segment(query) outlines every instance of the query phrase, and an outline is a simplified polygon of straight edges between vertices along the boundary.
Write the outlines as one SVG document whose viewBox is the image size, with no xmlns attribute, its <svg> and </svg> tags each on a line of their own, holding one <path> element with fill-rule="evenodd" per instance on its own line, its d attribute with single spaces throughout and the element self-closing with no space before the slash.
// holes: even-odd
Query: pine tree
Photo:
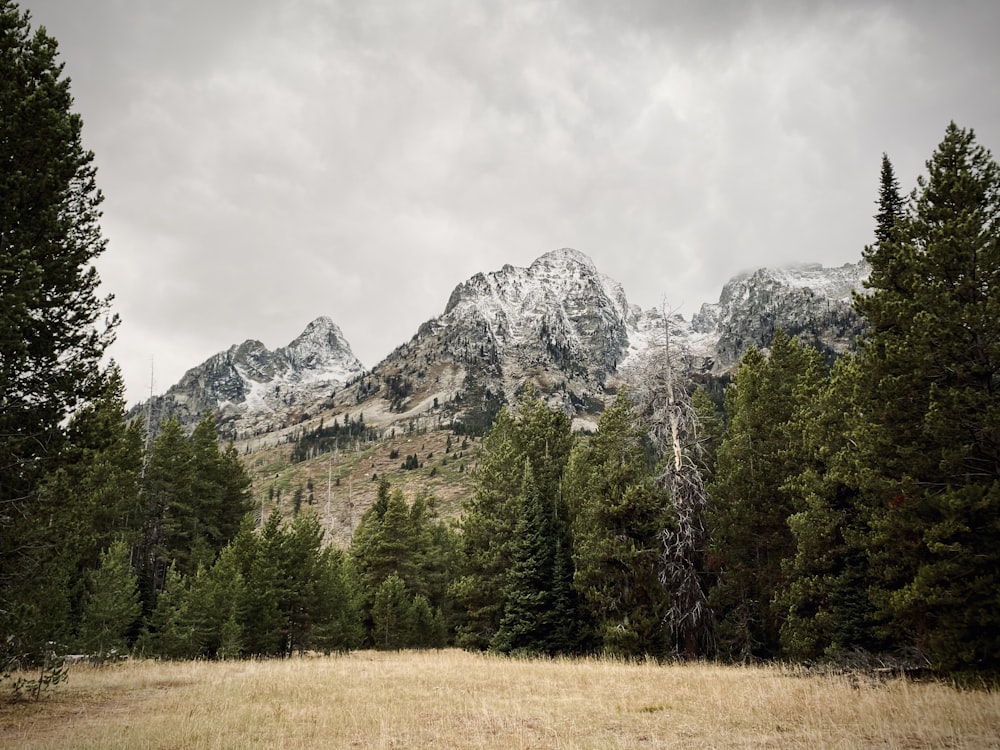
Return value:
<svg viewBox="0 0 1000 750">
<path fill-rule="evenodd" d="M 473 495 L 463 503 L 462 533 L 463 575 L 452 585 L 452 593 L 464 611 L 464 619 L 459 628 L 458 641 L 464 648 L 486 649 L 499 627 L 503 606 L 503 593 L 510 564 L 509 543 L 513 538 L 516 515 L 512 506 L 520 488 L 523 459 L 515 443 L 516 422 L 508 409 L 504 406 L 497 415 L 490 431 L 483 441 L 479 472 Z"/>
<path fill-rule="evenodd" d="M 853 435 L 859 414 L 857 359 L 849 357 L 838 360 L 829 378 L 807 384 L 816 390 L 800 391 L 789 438 L 802 440 L 798 447 L 805 460 L 797 473 L 790 476 L 782 489 L 790 496 L 794 512 L 787 521 L 795 541 L 795 555 L 786 560 L 783 570 L 785 578 L 775 601 L 785 619 L 780 632 L 783 654 L 798 660 L 844 660 L 862 652 L 881 651 L 881 645 L 875 635 L 875 614 L 867 594 L 871 581 L 866 548 L 868 529 L 858 487 L 857 448 Z"/>
<path fill-rule="evenodd" d="M 125 654 L 128 650 L 128 636 L 139 616 L 140 610 L 137 577 L 130 564 L 130 549 L 124 541 L 116 541 L 102 554 L 99 567 L 91 574 L 81 622 L 80 642 L 84 649 L 102 661 L 114 654 Z"/>
<path fill-rule="evenodd" d="M 375 594 L 372 609 L 374 647 L 381 650 L 397 650 L 407 647 L 412 642 L 412 624 L 411 620 L 412 600 L 406 589 L 406 585 L 401 577 L 394 573 L 381 582 Z"/>
<path fill-rule="evenodd" d="M 412 582 L 412 589 L 416 595 L 425 595 L 435 616 L 439 615 L 447 633 L 451 629 L 449 625 L 455 618 L 454 603 L 449 591 L 460 564 L 460 538 L 451 524 L 438 517 L 436 498 L 417 495 L 410 508 L 410 524 L 413 536 L 412 546 L 417 573 Z"/>
<path fill-rule="evenodd" d="M 199 656 L 209 658 L 232 658 L 240 655 L 242 647 L 244 613 L 243 609 L 246 599 L 245 584 L 237 551 L 233 546 L 226 546 L 210 568 L 200 567 L 191 581 L 185 602 L 184 621 L 189 629 L 189 647 Z"/>
<path fill-rule="evenodd" d="M 726 659 L 744 660 L 775 657 L 780 649 L 781 608 L 771 603 L 784 581 L 783 562 L 795 554 L 795 540 L 787 522 L 795 509 L 785 484 L 803 466 L 803 457 L 792 448 L 801 443 L 790 431 L 798 393 L 808 392 L 810 380 L 822 377 L 822 361 L 816 350 L 806 349 L 778 329 L 773 339 L 769 359 L 753 348 L 745 354 L 725 397 L 729 426 L 717 453 L 715 475 L 709 487 L 711 502 L 709 515 L 710 551 L 719 576 L 709 596 L 716 617 L 719 652 Z"/>
<path fill-rule="evenodd" d="M 406 585 L 418 578 L 410 512 L 400 488 L 392 489 L 386 480 L 380 483 L 377 500 L 362 517 L 351 543 L 351 557 L 359 578 L 366 629 L 371 635 L 373 626 L 372 615 L 376 592 L 384 581 L 392 575 L 398 576 Z"/>
<path fill-rule="evenodd" d="M 153 444 L 147 462 L 143 484 L 143 537 L 140 554 L 143 591 L 144 600 L 148 603 L 153 601 L 157 592 L 162 588 L 167 568 L 175 562 L 181 575 L 189 576 L 194 574 L 199 560 L 191 555 L 194 539 L 193 457 L 190 445 L 179 422 L 174 419 L 167 422 Z"/>
<path fill-rule="evenodd" d="M 491 650 L 507 653 L 517 652 L 533 654 L 545 653 L 544 642 L 551 630 L 551 592 L 554 572 L 553 513 L 541 496 L 535 481 L 530 462 L 525 459 L 522 487 L 518 500 L 518 518 L 511 543 L 511 568 L 508 575 L 502 616 L 498 630 L 491 643 Z"/>
<path fill-rule="evenodd" d="M 816 390 L 800 392 L 790 431 L 792 439 L 800 439 L 799 448 L 804 461 L 800 472 L 789 477 L 784 487 L 795 509 L 788 522 L 796 543 L 796 554 L 785 562 L 785 577 L 775 602 L 786 618 L 780 629 L 783 653 L 796 659 L 852 659 L 857 652 L 882 650 L 886 644 L 876 636 L 876 614 L 868 594 L 872 582 L 868 552 L 870 515 L 859 490 L 861 475 L 858 460 L 858 444 L 864 441 L 862 423 L 875 404 L 870 399 L 872 378 L 862 379 L 858 359 L 849 357 L 839 360 L 829 378 L 810 381 Z M 863 255 L 872 268 L 866 286 L 900 290 L 906 276 L 904 254 L 892 250 L 908 215 L 890 159 L 883 153 L 875 223 L 875 244 L 864 249 Z M 898 324 L 889 307 L 882 316 L 869 306 L 866 297 L 856 295 L 857 306 L 869 309 L 868 327 L 870 331 L 891 330 Z"/>
<path fill-rule="evenodd" d="M 220 449 L 217 429 L 213 415 L 207 414 L 195 428 L 190 439 L 192 455 L 192 488 L 195 522 L 193 533 L 197 543 L 207 550 L 201 557 L 213 558 L 237 533 L 242 519 L 251 509 L 250 489 L 251 481 L 231 443 L 224 449 Z"/>
<path fill-rule="evenodd" d="M 316 648 L 326 652 L 346 652 L 361 645 L 363 638 L 363 627 L 358 579 L 348 555 L 336 547 L 328 546 L 322 550 L 318 564 L 317 592 L 318 596 L 314 641 Z"/>
<path fill-rule="evenodd" d="M 284 534 L 279 513 L 271 513 L 257 537 L 240 534 L 237 538 L 237 556 L 241 561 L 246 581 L 246 600 L 244 606 L 244 619 L 245 646 L 247 653 L 255 655 L 286 655 L 288 646 L 288 621 L 281 609 L 284 572 L 282 553 Z"/>
<path fill-rule="evenodd" d="M 138 480 L 141 462 L 141 425 L 128 425 L 125 420 L 123 386 L 117 367 L 111 366 L 102 395 L 75 413 L 66 426 L 66 438 L 59 467 L 45 479 L 38 490 L 38 506 L 47 508 L 46 535 L 61 542 L 37 558 L 38 576 L 32 587 L 33 601 L 21 610 L 22 620 L 36 639 L 66 644 L 80 620 L 88 575 L 99 566 L 101 554 L 120 538 L 131 546 L 137 539 Z"/>
<path fill-rule="evenodd" d="M 976 144 L 974 133 L 951 124 L 911 197 L 911 211 L 873 251 L 869 294 L 855 299 L 870 328 L 861 348 L 860 370 L 869 408 L 856 436 L 862 465 L 860 487 L 870 514 L 873 599 L 886 623 L 885 635 L 895 635 L 900 646 L 918 649 L 937 669 L 994 671 L 1000 668 L 1000 608 L 996 603 L 1000 516 L 1000 399 L 1000 172 L 988 150 Z"/>
<path fill-rule="evenodd" d="M 146 620 L 143 632 L 136 645 L 136 651 L 142 656 L 172 659 L 192 658 L 196 655 L 190 650 L 190 639 L 185 627 L 186 613 L 187 589 L 186 581 L 172 564 L 166 572 L 163 589 L 157 598 L 155 607 Z"/>
<path fill-rule="evenodd" d="M 504 618 L 513 560 L 512 551 L 516 540 L 516 526 L 519 521 L 525 467 L 530 465 L 538 494 L 552 507 L 559 528 L 552 541 L 559 544 L 563 573 L 570 588 L 573 575 L 567 511 L 560 490 L 564 471 L 573 442 L 570 420 L 565 414 L 550 409 L 529 389 L 520 398 L 516 415 L 504 408 L 499 412 L 489 435 L 484 441 L 481 464 L 474 495 L 466 505 L 463 520 L 463 574 L 452 587 L 452 593 L 464 611 L 464 620 L 458 628 L 457 640 L 463 647 L 483 649 L 491 646 Z M 553 636 L 553 643 L 578 640 L 578 634 Z M 564 645 L 561 650 L 579 647 Z M 566 602 L 571 609 L 578 605 Z"/>
<path fill-rule="evenodd" d="M 666 589 L 659 580 L 660 532 L 669 522 L 667 493 L 655 486 L 653 472 L 648 463 L 646 434 L 624 389 L 602 416 L 597 431 L 588 444 L 580 443 L 574 447 L 565 475 L 564 490 L 573 518 L 573 557 L 575 568 L 575 584 L 596 623 L 602 651 L 620 657 L 662 656 L 666 653 L 668 638 L 664 623 L 669 602 Z"/>
<path fill-rule="evenodd" d="M 0 633 L 4 651 L 11 645 L 23 656 L 39 657 L 48 633 L 39 611 L 48 608 L 37 581 L 67 576 L 61 559 L 63 520 L 54 517 L 66 507 L 62 498 L 54 509 L 40 490 L 56 469 L 68 463 L 65 452 L 67 419 L 102 395 L 107 377 L 100 364 L 118 321 L 107 316 L 111 300 L 98 296 L 99 277 L 92 263 L 105 249 L 99 226 L 101 195 L 96 186 L 93 154 L 82 148 L 82 119 L 73 112 L 69 82 L 58 59 L 56 41 L 41 28 L 31 31 L 29 15 L 9 0 L 0 1 L 0 171 L 0 291 L 3 312 L 0 316 Z"/>
<path fill-rule="evenodd" d="M 283 549 L 284 585 L 282 593 L 282 609 L 287 612 L 290 647 L 300 652 L 311 648 L 318 614 L 321 609 L 320 597 L 322 593 L 319 587 L 321 579 L 320 561 L 324 531 L 314 510 L 308 510 L 295 516 L 285 534 Z"/>
</svg>

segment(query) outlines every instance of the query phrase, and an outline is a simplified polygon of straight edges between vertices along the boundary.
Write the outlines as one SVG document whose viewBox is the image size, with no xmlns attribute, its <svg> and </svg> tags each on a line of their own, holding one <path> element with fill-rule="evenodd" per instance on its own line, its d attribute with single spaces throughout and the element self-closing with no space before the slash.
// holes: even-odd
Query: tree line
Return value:
<svg viewBox="0 0 1000 750">
<path fill-rule="evenodd" d="M 315 514 L 257 519 L 250 513 L 248 477 L 232 447 L 221 447 L 210 415 L 189 436 L 173 421 L 147 446 L 142 423 L 126 421 L 121 374 L 103 359 L 117 324 L 92 263 L 105 249 L 99 226 L 101 197 L 54 41 L 10 0 L 0 0 L 0 292 L 0 642 L 4 667 L 44 661 L 55 648 L 103 655 L 125 650 L 165 658 L 222 658 L 358 648 L 460 647 L 516 654 L 608 654 L 623 658 L 708 657 L 728 661 L 893 658 L 949 673 L 996 674 L 1000 661 L 1000 400 L 1000 169 L 972 132 L 951 124 L 909 197 L 903 198 L 889 158 L 883 156 L 874 243 L 862 251 L 872 275 L 853 303 L 867 325 L 855 352 L 830 365 L 813 349 L 779 330 L 766 350 L 749 350 L 733 373 L 721 408 L 681 370 L 666 332 L 648 367 L 605 409 L 594 436 L 574 435 L 569 418 L 527 392 L 515 406 L 500 408 L 483 443 L 479 472 L 459 522 L 441 520 L 432 497 L 409 498 L 383 480 L 347 551 L 329 547 Z M 338 437 L 319 430 L 317 442 Z"/>
</svg>

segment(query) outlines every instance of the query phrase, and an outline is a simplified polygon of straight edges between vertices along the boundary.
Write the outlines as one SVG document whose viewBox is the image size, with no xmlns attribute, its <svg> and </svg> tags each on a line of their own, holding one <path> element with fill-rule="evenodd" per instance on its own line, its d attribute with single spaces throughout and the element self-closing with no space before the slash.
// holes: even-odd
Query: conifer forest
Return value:
<svg viewBox="0 0 1000 750">
<path fill-rule="evenodd" d="M 101 296 L 94 262 L 104 251 L 98 182 L 54 39 L 34 29 L 15 2 L 0 0 L 0 559 L 0 661 L 4 672 L 74 654 L 172 659 L 232 659 L 320 651 L 457 647 L 519 655 L 607 655 L 621 658 L 899 665 L 992 681 L 1000 672 L 1000 167 L 972 130 L 950 123 L 911 193 L 903 193 L 888 155 L 872 166 L 873 230 L 871 244 L 858 250 L 872 267 L 867 289 L 853 300 L 866 325 L 855 351 L 832 361 L 778 329 L 768 348 L 746 352 L 720 397 L 690 377 L 665 345 L 640 379 L 608 400 L 595 434 L 576 434 L 569 419 L 528 389 L 517 403 L 501 408 L 483 440 L 474 483 L 458 517 L 444 517 L 433 497 L 409 496 L 383 478 L 347 549 L 324 543 L 324 530 L 309 506 L 286 518 L 251 507 L 249 476 L 234 446 L 221 444 L 210 414 L 189 434 L 175 420 L 148 436 L 143 419 L 128 419 L 122 377 L 105 353 L 116 333 L 110 298 Z"/>
</svg>

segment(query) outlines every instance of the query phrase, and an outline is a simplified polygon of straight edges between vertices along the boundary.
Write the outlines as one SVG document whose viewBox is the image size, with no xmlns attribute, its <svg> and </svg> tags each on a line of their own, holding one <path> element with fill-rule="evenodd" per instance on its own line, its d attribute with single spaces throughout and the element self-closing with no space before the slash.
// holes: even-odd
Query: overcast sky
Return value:
<svg viewBox="0 0 1000 750">
<path fill-rule="evenodd" d="M 881 153 L 888 152 L 905 192 L 911 189 L 950 121 L 975 129 L 980 143 L 1000 153 L 999 43 L 1000 5 L 996 0 L 777 2 L 635 0 L 527 2 L 514 0 L 21 0 L 58 41 L 105 199 L 103 227 L 109 246 L 98 267 L 122 321 L 112 353 L 124 369 L 130 403 L 148 396 L 152 363 L 158 393 L 214 353 L 253 337 L 272 349 L 287 344 L 317 315 L 331 316 L 369 369 L 443 309 L 453 288 L 476 272 L 529 263 L 559 246 L 582 250 L 644 309 L 666 302 L 689 317 L 703 302 L 716 301 L 723 282 L 742 270 L 797 261 L 836 265 L 856 261 L 872 234 Z"/>
</svg>

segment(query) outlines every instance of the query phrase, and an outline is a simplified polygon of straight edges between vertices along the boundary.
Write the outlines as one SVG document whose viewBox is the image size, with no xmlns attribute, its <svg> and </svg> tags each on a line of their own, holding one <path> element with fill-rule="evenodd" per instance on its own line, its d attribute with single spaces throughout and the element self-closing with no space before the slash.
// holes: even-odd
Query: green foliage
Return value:
<svg viewBox="0 0 1000 750">
<path fill-rule="evenodd" d="M 702 470 L 705 481 L 710 481 L 714 473 L 716 453 L 722 442 L 725 432 L 725 419 L 705 386 L 700 385 L 693 391 L 691 399 L 698 423 L 700 427 L 699 436 L 702 458 Z"/>
<path fill-rule="evenodd" d="M 85 651 L 101 661 L 115 654 L 125 654 L 128 648 L 127 639 L 140 614 L 138 579 L 130 564 L 131 551 L 124 541 L 119 540 L 111 545 L 101 556 L 99 567 L 89 575 L 88 590 L 84 603 L 79 640 Z"/>
<path fill-rule="evenodd" d="M 868 598 L 870 578 L 866 541 L 868 532 L 858 488 L 857 448 L 851 434 L 858 417 L 857 360 L 849 357 L 839 360 L 830 377 L 798 401 L 790 435 L 801 440 L 799 445 L 804 461 L 798 474 L 790 476 L 784 487 L 791 498 L 795 512 L 787 519 L 795 541 L 795 554 L 784 563 L 785 580 L 775 602 L 785 616 L 780 635 L 784 654 L 796 660 L 841 660 L 855 652 L 880 650 L 881 646 L 875 636 L 875 615 Z"/>
<path fill-rule="evenodd" d="M 349 556 L 341 550 L 328 546 L 321 551 L 317 567 L 316 591 L 317 595 L 312 636 L 312 645 L 325 653 L 336 652 L 346 652 L 361 645 L 363 638 L 363 625 L 357 575 L 352 566 Z"/>
<path fill-rule="evenodd" d="M 233 446 L 220 450 L 215 424 L 209 415 L 199 422 L 189 439 L 176 419 L 168 421 L 152 445 L 143 478 L 142 537 L 140 548 L 142 591 L 148 608 L 163 587 L 167 569 L 173 563 L 183 576 L 192 576 L 200 566 L 210 567 L 218 553 L 238 531 L 241 520 L 251 509 L 250 480 Z"/>
<path fill-rule="evenodd" d="M 136 645 L 136 651 L 143 656 L 156 656 L 166 659 L 194 658 L 195 654 L 190 633 L 187 626 L 187 611 L 186 607 L 187 587 L 185 579 L 177 570 L 176 565 L 171 565 L 166 572 L 164 586 L 157 599 L 155 607 L 146 620 L 145 628 Z"/>
<path fill-rule="evenodd" d="M 647 459 L 647 439 L 624 389 L 601 417 L 598 430 L 588 443 L 578 443 L 572 451 L 562 487 L 572 515 L 574 583 L 583 598 L 597 629 L 600 650 L 619 657 L 664 656 L 668 647 L 664 623 L 669 598 L 658 576 L 660 551 L 659 532 L 669 523 L 668 502 L 664 492 L 656 487 Z"/>
<path fill-rule="evenodd" d="M 718 577 L 710 593 L 710 602 L 717 619 L 718 647 L 722 658 L 740 660 L 775 657 L 779 652 L 780 608 L 771 604 L 783 580 L 782 563 L 795 553 L 795 541 L 787 522 L 795 509 L 785 485 L 787 478 L 796 472 L 802 461 L 792 419 L 798 402 L 808 395 L 822 376 L 822 360 L 817 351 L 805 348 L 779 330 L 772 341 L 770 358 L 752 349 L 744 356 L 726 395 L 727 431 L 717 453 L 715 472 L 709 490 L 711 501 L 709 515 L 710 551 Z"/>
<path fill-rule="evenodd" d="M 49 651 L 47 634 L 67 638 L 65 617 L 67 593 L 39 583 L 52 576 L 65 583 L 75 575 L 75 550 L 65 550 L 63 533 L 77 523 L 85 528 L 89 520 L 72 512 L 70 498 L 55 489 L 57 471 L 72 467 L 84 444 L 67 451 L 72 438 L 67 428 L 72 416 L 101 398 L 109 375 L 101 366 L 106 347 L 112 342 L 117 319 L 109 316 L 110 300 L 98 296 L 99 278 L 93 264 L 106 247 L 99 228 L 101 194 L 96 187 L 93 154 L 82 148 L 82 119 L 73 112 L 69 81 L 58 58 L 56 41 L 40 28 L 32 32 L 28 16 L 13 1 L 0 4 L 0 178 L 0 460 L 0 637 L 18 642 L 15 651 L 42 664 Z M 60 610 L 59 622 L 46 621 L 47 611 Z M 46 601 L 54 593 L 62 602 Z"/>
<path fill-rule="evenodd" d="M 272 514 L 259 534 L 254 531 L 249 516 L 231 543 L 223 549 L 211 567 L 202 566 L 186 580 L 173 565 L 168 569 L 164 587 L 137 648 L 142 654 L 164 658 L 233 658 L 243 655 L 270 656 L 315 649 L 326 652 L 350 650 L 360 644 L 361 626 L 356 579 L 344 552 L 322 545 L 323 532 L 313 511 L 305 510 L 287 524 L 276 514 Z"/>
<path fill-rule="evenodd" d="M 923 654 L 937 669 L 995 671 L 1000 667 L 1000 613 L 994 592 L 998 589 L 1000 509 L 1000 399 L 1000 169 L 987 150 L 976 144 L 974 133 L 951 124 L 911 197 L 911 210 L 896 220 L 868 253 L 873 269 L 868 296 L 856 298 L 856 305 L 869 321 L 870 331 L 862 346 L 859 375 L 865 402 L 855 436 L 862 468 L 859 481 L 871 531 L 868 544 L 875 579 L 870 593 L 885 626 L 882 634 Z"/>
<path fill-rule="evenodd" d="M 406 591 L 406 608 L 412 607 L 415 596 L 422 596 L 433 613 L 439 612 L 441 617 L 451 609 L 448 592 L 458 557 L 458 541 L 453 532 L 438 519 L 432 500 L 417 496 L 411 507 L 407 505 L 401 490 L 391 488 L 386 479 L 380 483 L 376 501 L 363 516 L 352 541 L 351 554 L 360 581 L 362 610 L 365 615 L 366 628 L 373 642 L 388 648 L 401 648 L 414 644 L 409 635 L 388 646 L 375 621 L 375 598 L 385 581 L 394 576 L 401 580 Z M 418 645 L 438 645 L 434 642 Z"/>
<path fill-rule="evenodd" d="M 579 613 L 572 584 L 572 566 L 568 564 L 570 555 L 564 530 L 564 523 L 554 498 L 543 496 L 534 480 L 534 473 L 529 459 L 525 458 L 521 493 L 517 498 L 517 520 L 510 546 L 511 566 L 506 582 L 501 620 L 490 645 L 490 650 L 507 653 L 554 655 L 579 651 L 581 645 L 577 627 Z"/>
<path fill-rule="evenodd" d="M 398 650 L 409 645 L 412 637 L 412 625 L 411 618 L 412 600 L 408 594 L 404 580 L 397 573 L 392 573 L 382 581 L 374 595 L 372 610 L 372 632 L 374 647 L 383 650 Z"/>
<path fill-rule="evenodd" d="M 291 458 L 293 463 L 301 462 L 322 454 L 337 450 L 339 446 L 345 446 L 352 442 L 360 440 L 369 442 L 378 439 L 377 429 L 366 426 L 362 413 L 357 420 L 350 419 L 345 415 L 343 424 L 335 419 L 332 425 L 326 426 L 320 425 L 313 430 L 301 435 L 296 441 L 292 449 Z"/>
<path fill-rule="evenodd" d="M 567 512 L 560 491 L 563 473 L 573 442 L 569 419 L 564 414 L 549 409 L 529 391 L 521 398 L 516 416 L 505 407 L 500 410 L 489 434 L 484 440 L 474 495 L 465 502 L 462 523 L 464 563 L 462 575 L 453 587 L 453 594 L 464 615 L 457 636 L 459 644 L 467 648 L 485 649 L 490 646 L 500 627 L 509 590 L 508 577 L 513 565 L 512 547 L 516 543 L 516 529 L 522 504 L 525 467 L 531 466 L 533 482 L 541 502 L 550 503 L 559 523 L 553 528 L 553 544 L 559 543 L 565 567 L 572 579 Z"/>
</svg>

